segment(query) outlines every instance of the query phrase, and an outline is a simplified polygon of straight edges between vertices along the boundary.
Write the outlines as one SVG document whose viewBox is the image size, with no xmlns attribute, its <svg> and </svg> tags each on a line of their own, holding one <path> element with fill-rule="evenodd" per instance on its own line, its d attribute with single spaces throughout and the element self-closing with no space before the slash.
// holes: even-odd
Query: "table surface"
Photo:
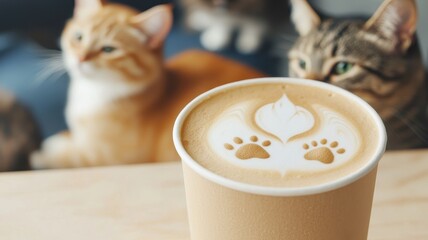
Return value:
<svg viewBox="0 0 428 240">
<path fill-rule="evenodd" d="M 11 240 L 69 240 L 99 240 L 119 239 L 124 240 L 189 240 L 189 235 L 186 214 L 185 197 L 180 163 L 108 167 L 70 170 L 55 170 L 32 172 L 8 173 L 0 174 L 0 238 Z M 428 150 L 417 151 L 391 152 L 386 154 L 380 163 L 369 235 L 369 240 L 428 240 Z"/>
</svg>

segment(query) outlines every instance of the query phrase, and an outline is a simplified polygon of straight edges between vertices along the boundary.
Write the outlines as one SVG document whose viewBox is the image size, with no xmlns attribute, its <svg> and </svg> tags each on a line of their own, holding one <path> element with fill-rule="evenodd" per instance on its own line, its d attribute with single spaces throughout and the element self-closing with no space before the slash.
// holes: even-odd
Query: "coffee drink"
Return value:
<svg viewBox="0 0 428 240">
<path fill-rule="evenodd" d="M 219 87 L 201 95 L 186 106 L 177 118 L 173 133 L 174 143 L 182 161 L 191 239 L 202 240 L 270 239 L 275 240 L 289 239 L 298 240 L 366 240 L 367 236 L 378 162 L 384 152 L 386 141 L 385 129 L 379 116 L 366 102 L 346 91 L 332 85 L 314 81 L 288 78 L 264 78 L 234 83 Z"/>
<path fill-rule="evenodd" d="M 216 174 L 235 181 L 255 185 L 277 187 L 294 187 L 317 186 L 339 180 L 363 168 L 374 155 L 379 147 L 379 132 L 374 130 L 378 128 L 360 103 L 337 90 L 333 91 L 329 88 L 311 84 L 305 84 L 302 79 L 302 84 L 295 82 L 287 82 L 243 84 L 220 91 L 201 99 L 188 113 L 184 120 L 181 130 L 181 142 L 188 154 L 200 165 Z"/>
</svg>

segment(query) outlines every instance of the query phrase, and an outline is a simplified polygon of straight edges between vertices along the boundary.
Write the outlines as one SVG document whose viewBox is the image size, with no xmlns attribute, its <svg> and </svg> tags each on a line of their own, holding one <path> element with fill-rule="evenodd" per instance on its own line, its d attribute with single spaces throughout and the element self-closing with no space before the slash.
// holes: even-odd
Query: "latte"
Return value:
<svg viewBox="0 0 428 240">
<path fill-rule="evenodd" d="M 188 109 L 180 133 L 181 142 L 186 152 L 201 166 L 216 174 L 238 182 L 262 186 L 281 187 L 299 187 L 320 185 L 337 180 L 356 172 L 365 166 L 379 148 L 380 141 L 376 123 L 361 103 L 342 91 L 334 90 L 319 83 L 313 84 L 305 80 L 291 82 L 271 81 L 235 85 L 219 88 L 199 99 L 192 109 Z"/>
</svg>

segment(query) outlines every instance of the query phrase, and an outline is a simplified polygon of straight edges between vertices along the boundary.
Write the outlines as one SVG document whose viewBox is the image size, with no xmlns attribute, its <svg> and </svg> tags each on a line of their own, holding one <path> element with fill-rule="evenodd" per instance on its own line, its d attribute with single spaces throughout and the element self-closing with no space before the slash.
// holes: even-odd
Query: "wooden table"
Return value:
<svg viewBox="0 0 428 240">
<path fill-rule="evenodd" d="M 179 163 L 167 163 L 169 164 L 109 167 L 74 170 L 58 170 L 0 174 L 0 239 L 15 240 L 108 240 L 112 239 L 129 240 L 189 240 L 181 167 Z M 428 240 L 428 150 L 422 151 L 394 152 L 386 154 L 380 165 L 378 175 L 369 239 L 374 240 Z"/>
</svg>

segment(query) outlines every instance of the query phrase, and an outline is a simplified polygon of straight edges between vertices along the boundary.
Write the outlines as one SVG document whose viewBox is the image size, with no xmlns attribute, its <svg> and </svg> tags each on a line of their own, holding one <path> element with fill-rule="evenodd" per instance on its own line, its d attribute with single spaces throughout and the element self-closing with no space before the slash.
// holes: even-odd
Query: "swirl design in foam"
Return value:
<svg viewBox="0 0 428 240">
<path fill-rule="evenodd" d="M 312 172 L 335 168 L 351 160 L 361 147 L 361 138 L 354 124 L 341 114 L 325 106 L 317 104 L 312 104 L 313 113 L 301 106 L 296 106 L 285 94 L 275 102 L 266 104 L 254 111 L 254 106 L 259 103 L 255 100 L 249 100 L 231 106 L 220 114 L 208 130 L 208 143 L 212 150 L 224 160 L 241 167 L 252 169 L 277 171 L 284 175 L 289 171 L 297 171 Z"/>
</svg>

